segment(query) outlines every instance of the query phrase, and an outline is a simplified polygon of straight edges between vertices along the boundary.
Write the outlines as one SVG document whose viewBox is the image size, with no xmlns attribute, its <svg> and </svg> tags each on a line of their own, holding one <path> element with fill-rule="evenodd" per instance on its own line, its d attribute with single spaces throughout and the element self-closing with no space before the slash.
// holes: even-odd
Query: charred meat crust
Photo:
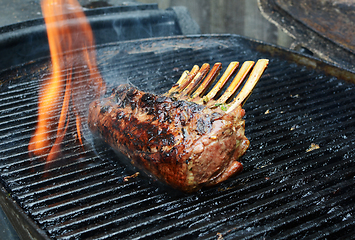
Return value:
<svg viewBox="0 0 355 240">
<path fill-rule="evenodd" d="M 197 104 L 168 97 L 159 96 L 141 91 L 130 85 L 122 85 L 115 89 L 110 97 L 92 102 L 89 111 L 88 124 L 92 132 L 97 134 L 109 144 L 130 158 L 134 165 L 177 189 L 187 192 L 193 192 L 206 185 L 211 186 L 228 179 L 232 175 L 242 170 L 242 165 L 236 160 L 242 156 L 249 146 L 249 142 L 244 133 L 244 110 L 240 107 L 228 114 L 218 109 L 210 109 Z"/>
</svg>

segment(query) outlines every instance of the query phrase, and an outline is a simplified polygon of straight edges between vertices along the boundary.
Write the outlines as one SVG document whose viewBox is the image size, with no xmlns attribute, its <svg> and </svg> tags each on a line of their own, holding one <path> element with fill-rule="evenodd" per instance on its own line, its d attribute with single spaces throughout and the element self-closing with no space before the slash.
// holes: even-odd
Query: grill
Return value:
<svg viewBox="0 0 355 240">
<path fill-rule="evenodd" d="M 134 174 L 136 170 L 121 163 L 118 156 L 107 146 L 87 134 L 83 152 L 71 137 L 64 141 L 62 156 L 46 165 L 44 156 L 32 157 L 26 148 L 36 125 L 39 86 L 50 74 L 51 64 L 49 58 L 41 58 L 1 72 L 0 105 L 0 143 L 1 203 L 17 229 L 22 228 L 23 236 L 41 239 L 192 239 L 196 238 L 209 239 L 313 239 L 352 238 L 354 234 L 355 166 L 355 126 L 355 95 L 354 74 L 313 58 L 287 50 L 234 35 L 201 35 L 192 37 L 169 37 L 127 41 L 97 45 L 98 64 L 102 75 L 110 88 L 121 82 L 129 82 L 146 91 L 163 93 L 173 85 L 185 69 L 189 69 L 195 64 L 222 62 L 225 67 L 233 60 L 243 61 L 270 58 L 269 66 L 245 105 L 246 135 L 251 140 L 251 146 L 241 160 L 245 168 L 241 174 L 216 187 L 189 194 L 179 193 L 143 175 L 124 181 L 124 177 Z M 309 150 L 312 143 L 320 145 L 318 149 Z M 86 71 L 79 67 L 74 71 Z M 76 134 L 74 129 L 68 135 Z"/>
</svg>

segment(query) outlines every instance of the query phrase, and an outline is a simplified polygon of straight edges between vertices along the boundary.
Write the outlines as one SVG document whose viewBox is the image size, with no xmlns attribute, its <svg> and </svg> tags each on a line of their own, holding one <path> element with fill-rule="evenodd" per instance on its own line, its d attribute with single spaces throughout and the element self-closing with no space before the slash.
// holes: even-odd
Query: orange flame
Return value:
<svg viewBox="0 0 355 240">
<path fill-rule="evenodd" d="M 29 151 L 37 155 L 48 154 L 47 160 L 54 159 L 60 151 L 60 145 L 64 138 L 69 125 L 70 109 L 74 111 L 76 120 L 77 138 L 82 145 L 82 138 L 81 133 L 82 123 L 87 113 L 88 104 L 102 93 L 105 87 L 102 79 L 97 69 L 95 52 L 93 51 L 94 41 L 92 30 L 83 12 L 79 3 L 75 0 L 42 0 L 41 5 L 46 25 L 52 64 L 52 74 L 50 78 L 46 83 L 42 85 L 39 100 L 39 112 L 37 128 L 29 143 Z M 57 130 L 54 143 L 52 146 L 53 133 L 51 133 L 54 124 L 57 126 Z M 60 118 L 56 120 L 54 114 L 60 110 Z M 73 70 L 74 69 L 84 69 L 82 70 Z"/>
</svg>

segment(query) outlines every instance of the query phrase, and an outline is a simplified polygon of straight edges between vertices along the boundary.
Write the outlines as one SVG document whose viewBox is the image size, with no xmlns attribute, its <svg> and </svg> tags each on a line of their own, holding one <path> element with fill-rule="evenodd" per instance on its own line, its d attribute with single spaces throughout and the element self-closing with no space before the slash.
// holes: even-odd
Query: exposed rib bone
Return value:
<svg viewBox="0 0 355 240">
<path fill-rule="evenodd" d="M 220 71 L 222 67 L 222 64 L 220 63 L 215 63 L 213 67 L 205 79 L 196 91 L 192 94 L 191 99 L 193 102 L 194 100 L 194 99 L 199 97 L 204 94 L 215 80 L 219 74 Z"/>
<path fill-rule="evenodd" d="M 209 71 L 210 69 L 210 65 L 206 63 L 204 64 L 203 64 L 201 68 L 192 80 L 187 87 L 180 92 L 176 97 L 181 99 L 182 98 L 186 97 L 198 87 L 198 85 L 203 79 Z"/>
<path fill-rule="evenodd" d="M 221 69 L 221 63 L 216 63 L 211 70 L 205 79 L 203 80 L 204 77 L 209 70 L 209 66 L 206 62 L 199 71 L 199 67 L 195 65 L 190 72 L 186 71 L 184 72 L 178 81 L 165 95 L 168 96 L 173 96 L 181 100 L 185 100 L 212 108 L 219 105 L 224 104 L 228 101 L 233 98 L 242 83 L 254 65 L 254 61 L 245 61 L 228 88 L 218 100 L 213 100 L 216 96 L 235 72 L 239 64 L 238 62 L 231 62 L 222 76 L 209 93 L 205 96 L 203 96 L 208 89 L 217 77 Z M 232 111 L 245 103 L 267 66 L 269 60 L 265 59 L 260 59 L 255 65 L 249 77 L 235 99 L 230 103 L 228 104 L 227 113 Z M 197 88 L 197 89 L 189 99 L 190 94 Z M 202 84 L 198 87 L 198 86 L 202 80 Z"/>
<path fill-rule="evenodd" d="M 216 103 L 219 104 L 227 103 L 228 99 L 229 99 L 234 96 L 237 90 L 251 69 L 255 62 L 253 61 L 245 61 L 242 66 L 233 80 L 227 89 L 222 96 L 218 99 Z"/>
<path fill-rule="evenodd" d="M 243 106 L 246 101 L 252 92 L 253 90 L 260 78 L 266 68 L 268 64 L 269 60 L 265 59 L 260 59 L 256 64 L 251 73 L 248 79 L 242 89 L 239 93 L 235 99 L 231 104 L 231 105 L 227 111 L 227 113 L 233 111 L 236 107 L 240 106 L 238 105 Z"/>
<path fill-rule="evenodd" d="M 239 65 L 239 62 L 231 62 L 224 73 L 220 79 L 215 85 L 211 91 L 206 95 L 205 99 L 210 100 L 214 98 L 217 94 L 223 87 L 225 84 L 230 78 L 232 76 Z"/>
<path fill-rule="evenodd" d="M 168 96 L 172 96 L 175 94 L 180 92 L 185 89 L 188 85 L 193 79 L 198 72 L 199 70 L 199 66 L 195 65 L 194 65 L 190 72 L 184 77 L 180 77 L 179 81 L 177 83 L 177 87 L 176 84 L 172 87 L 166 95 Z"/>
<path fill-rule="evenodd" d="M 187 71 L 186 69 L 181 76 L 177 83 L 175 83 L 169 91 L 164 95 L 168 95 L 166 96 L 170 95 L 171 92 L 176 92 L 176 91 L 182 83 L 187 77 L 189 73 L 188 69 Z"/>
</svg>

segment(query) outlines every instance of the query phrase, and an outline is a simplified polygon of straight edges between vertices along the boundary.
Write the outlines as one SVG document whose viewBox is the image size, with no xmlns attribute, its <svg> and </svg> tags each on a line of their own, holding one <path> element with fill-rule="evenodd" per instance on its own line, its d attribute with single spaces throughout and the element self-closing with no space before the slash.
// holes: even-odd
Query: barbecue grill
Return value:
<svg viewBox="0 0 355 240">
<path fill-rule="evenodd" d="M 96 47 L 99 69 L 109 88 L 121 83 L 132 83 L 140 89 L 160 94 L 168 90 L 177 80 L 184 70 L 206 62 L 212 64 L 220 60 L 225 67 L 231 61 L 256 60 L 262 58 L 270 59 L 269 66 L 245 105 L 246 135 L 251 141 L 250 148 L 241 160 L 245 168 L 241 174 L 216 187 L 202 190 L 194 194 L 179 193 L 142 174 L 126 179 L 138 170 L 127 167 L 109 147 L 86 133 L 84 143 L 84 153 L 74 139 L 69 137 L 64 142 L 61 156 L 48 164 L 43 156 L 31 156 L 28 151 L 28 143 L 36 125 L 39 87 L 50 76 L 51 62 L 45 51 L 35 57 L 15 58 L 0 74 L 0 147 L 1 205 L 21 237 L 25 239 L 180 239 L 295 239 L 302 238 L 313 239 L 352 238 L 354 234 L 355 162 L 354 138 L 355 101 L 355 73 L 318 59 L 289 50 L 236 35 L 197 35 L 193 36 L 173 36 L 121 41 L 98 42 Z M 70 125 L 68 135 L 75 135 L 74 127 Z M 87 71 L 78 66 L 74 71 Z M 29 37 L 30 30 L 20 37 Z"/>
</svg>

